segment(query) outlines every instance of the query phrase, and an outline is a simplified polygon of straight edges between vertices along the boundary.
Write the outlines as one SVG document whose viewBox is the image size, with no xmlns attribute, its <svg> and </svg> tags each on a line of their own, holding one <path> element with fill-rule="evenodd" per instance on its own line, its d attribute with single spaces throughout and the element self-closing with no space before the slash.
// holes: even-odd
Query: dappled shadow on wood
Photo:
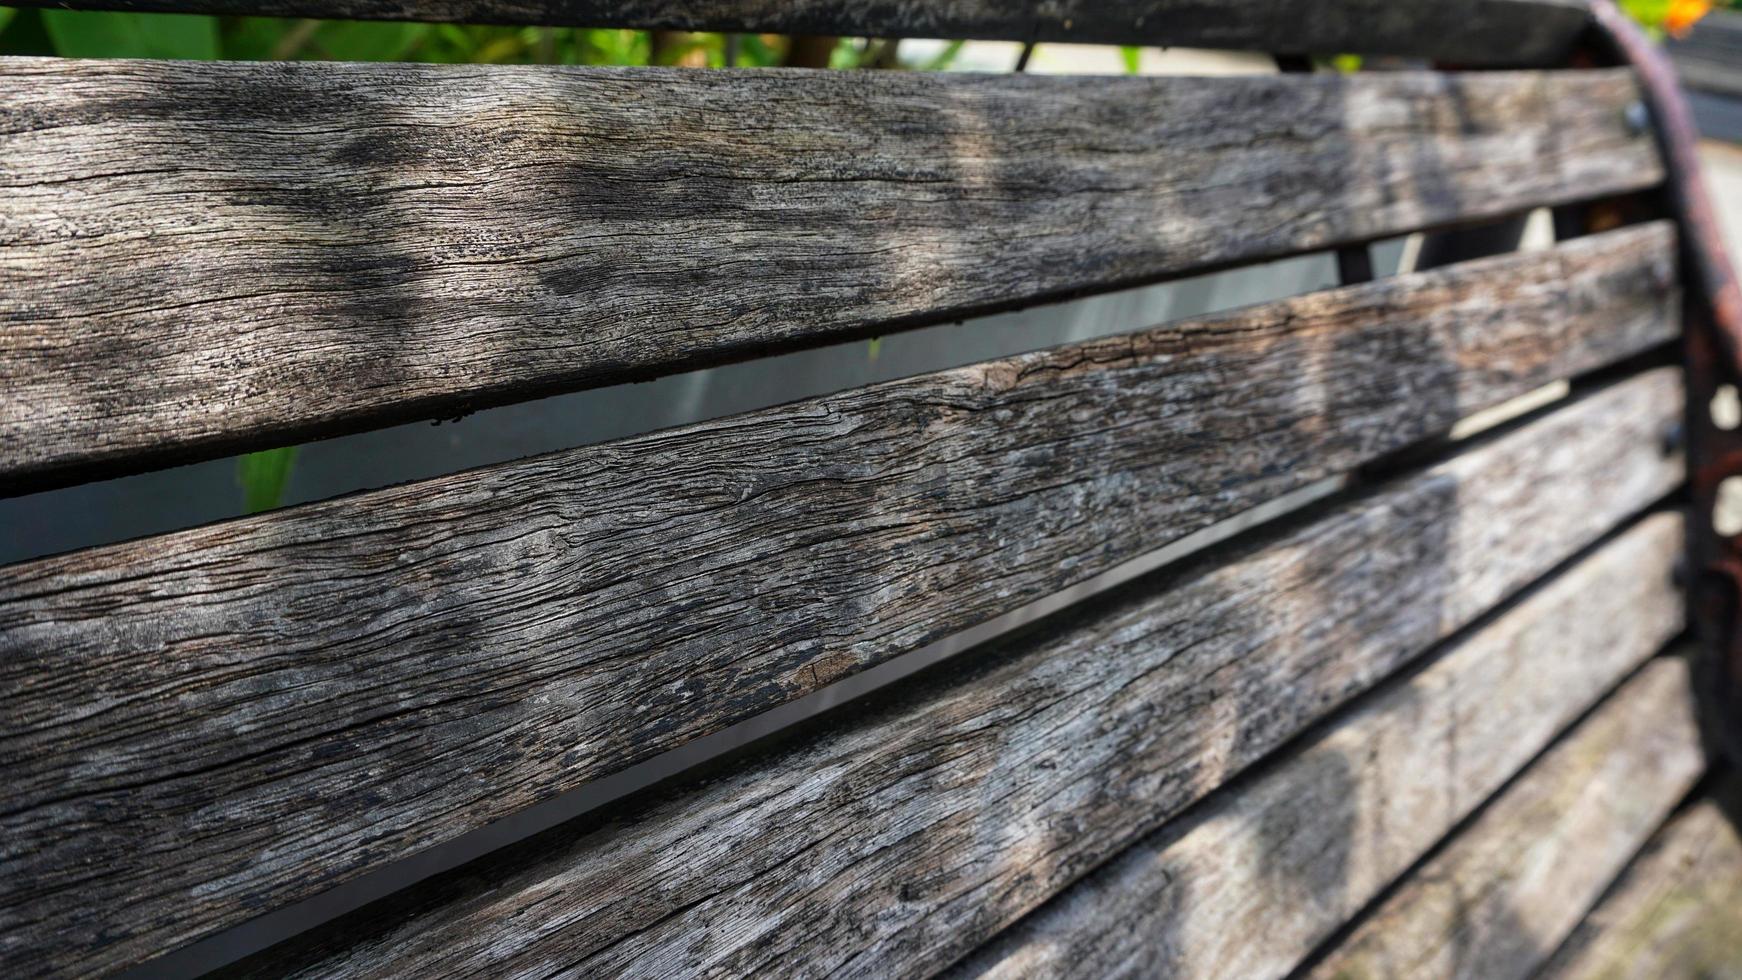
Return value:
<svg viewBox="0 0 1742 980">
<path fill-rule="evenodd" d="M 1496 456 L 1468 455 L 1450 471 L 1432 473 L 1133 587 L 1002 648 L 914 680 L 859 715 L 805 729 L 772 754 L 751 756 L 697 782 L 650 794 L 610 818 L 555 831 L 294 949 L 248 965 L 269 974 L 299 962 L 319 972 L 359 972 L 463 961 L 479 970 L 664 968 L 742 973 L 791 955 L 853 973 L 943 966 L 1028 911 L 1363 688 L 1369 686 L 1672 487 L 1678 472 L 1631 435 L 1636 425 L 1652 431 L 1675 412 L 1674 378 L 1656 374 L 1615 393 L 1613 407 Z M 1540 475 L 1555 471 L 1587 494 L 1596 471 L 1646 477 L 1630 488 L 1611 483 L 1577 510 L 1541 493 Z"/>
<path fill-rule="evenodd" d="M 21 278 L 0 320 L 15 338 L 0 366 L 17 408 L 0 419 L 1 485 L 145 467 L 508 401 L 933 322 L 1652 183 L 1659 169 L 1650 142 L 1618 121 L 1636 88 L 1626 73 L 1217 79 L 1085 79 L 871 73 L 707 72 L 393 65 L 92 63 L 10 60 L 8 170 L 19 174 L 0 214 L 0 253 Z M 1556 152 L 1565 132 L 1580 134 L 1577 152 Z"/>
<path fill-rule="evenodd" d="M 11 707 L 7 735 L 21 751 L 7 836 L 18 850 L 6 904 L 73 920 L 18 961 L 95 968 L 151 954 L 380 867 L 1076 582 L 1293 489 L 1441 432 L 1469 410 L 1652 346 L 1672 332 L 1666 230 L 1656 226 L 1547 260 L 1340 293 L 865 389 L 745 416 L 2 570 Z M 756 351 L 821 317 L 838 333 L 945 303 L 994 305 L 1081 281 L 1127 282 L 1177 261 L 1247 255 L 1215 221 L 1231 198 L 1256 215 L 1264 249 L 1320 244 L 1376 226 L 1439 220 L 1468 204 L 1441 185 L 1489 155 L 1539 170 L 1499 117 L 1541 93 L 1496 88 L 1487 112 L 1432 120 L 1452 159 L 1436 163 L 1413 129 L 1361 157 L 1340 127 L 1394 128 L 1466 81 L 1410 79 L 1401 94 L 1337 82 L 1301 92 L 1267 80 L 1234 89 L 1238 109 L 1273 113 L 1270 141 L 1301 142 L 1306 171 L 1241 170 L 1253 134 L 1229 132 L 1192 90 L 1122 82 L 1156 103 L 1106 102 L 1082 84 L 900 81 L 877 106 L 893 132 L 913 113 L 949 122 L 900 173 L 879 175 L 853 155 L 851 119 L 804 129 L 780 103 L 846 82 L 754 76 L 760 108 L 733 117 L 737 174 L 685 141 L 711 135 L 722 91 L 703 81 L 650 116 L 586 115 L 587 96 L 633 103 L 650 76 L 602 73 L 501 75 L 546 139 L 597 159 L 529 165 L 465 75 L 398 75 L 392 87 L 282 65 L 219 97 L 214 120 L 247 110 L 247 139 L 222 144 L 217 177 L 188 171 L 175 191 L 240 209 L 295 247 L 262 255 L 242 246 L 199 269 L 168 248 L 127 269 L 165 331 L 189 315 L 172 300 L 193 282 L 214 282 L 247 350 L 172 345 L 155 353 L 233 367 L 234 390 L 172 394 L 286 418 L 311 389 L 331 395 L 313 413 L 380 390 L 446 390 L 455 371 L 486 390 L 515 365 L 542 364 L 564 377 L 690 354 L 699 328 L 718 350 Z M 718 915 L 746 930 L 837 935 L 842 967 L 947 963 L 1284 739 L 1543 570 L 1594 531 L 1566 514 L 1559 541 L 1509 567 L 1451 569 L 1497 543 L 1459 519 L 1465 474 L 1452 474 L 1354 522 L 1395 547 L 1357 554 L 1332 534 L 1186 589 L 1161 613 L 1095 607 L 1128 633 L 1076 633 L 1075 669 L 1031 656 L 1019 697 L 981 704 L 972 683 L 931 705 L 900 759 L 874 755 L 889 731 L 805 767 L 839 774 L 777 801 L 750 775 L 733 784 L 763 822 L 720 851 L 734 856 L 760 840 L 762 919 L 720 904 L 717 880 L 684 879 L 704 830 L 674 817 L 654 843 L 619 825 L 579 845 L 584 858 L 540 903 L 645 883 L 572 922 L 639 922 L 637 936 L 597 933 L 479 954 L 625 962 L 649 950 L 659 923 L 707 962 L 747 968 L 780 950 L 690 924 Z M 829 816 L 891 791 L 918 807 L 955 785 L 973 795 L 912 841 L 891 825 L 880 865 L 903 882 L 894 896 L 864 888 Z M 231 183 L 225 174 L 287 153 L 345 176 L 337 185 Z M 1008 763 L 999 740 L 1025 707 L 1072 738 Z M 510 223 L 449 222 L 477 192 L 474 177 L 518 186 Z M 444 85 L 465 127 L 413 129 L 403 103 Z M 1611 489 L 1631 509 L 1666 476 L 1663 462 L 1629 459 L 1633 474 Z M 66 112 L 146 117 L 167 107 L 154 90 Z M 300 150 L 307 105 L 353 119 L 362 133 L 325 122 L 313 157 Z M 1055 782 L 1030 776 L 1065 759 L 1134 768 Z M 1125 182 L 1172 164 L 1167 178 L 1218 189 L 1186 208 L 1167 184 Z M 1376 197 L 1345 213 L 1338 189 L 1351 172 L 1376 175 Z M 1092 670 L 1103 645 L 1160 658 Z M 1184 164 L 1157 149 L 1175 136 L 1207 147 Z M 719 286 L 749 262 L 756 288 L 734 294 Z M 1378 589 L 1398 589 L 1407 606 L 1364 603 Z M 77 299 L 120 310 L 88 280 Z M 848 231 L 795 237 L 798 219 Z M 120 725 L 135 733 L 124 754 L 105 747 Z M 996 724 L 977 735 L 958 726 L 983 711 Z M 650 117 L 676 145 L 643 143 Z M 1205 711 L 1174 731 L 1164 711 Z M 781 126 L 793 142 L 777 154 L 765 142 Z"/>
</svg>

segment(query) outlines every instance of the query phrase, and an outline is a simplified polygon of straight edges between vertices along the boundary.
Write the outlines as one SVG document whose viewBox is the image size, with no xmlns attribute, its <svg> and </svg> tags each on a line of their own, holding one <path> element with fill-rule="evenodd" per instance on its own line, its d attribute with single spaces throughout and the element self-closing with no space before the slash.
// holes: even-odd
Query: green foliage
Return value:
<svg viewBox="0 0 1742 980">
<path fill-rule="evenodd" d="M 1654 37 L 1661 38 L 1667 35 L 1684 36 L 1712 8 L 1742 9 L 1742 0 L 1619 0 L 1619 4 L 1626 13 L 1642 25 Z"/>
<path fill-rule="evenodd" d="M 867 61 L 870 54 L 870 47 L 863 48 L 846 38 L 840 38 L 836 43 L 829 56 L 829 67 L 833 69 L 853 69 L 861 67 L 862 62 Z"/>
<path fill-rule="evenodd" d="M 413 58 L 431 34 L 431 26 L 426 24 L 375 22 L 332 22 L 323 24 L 312 21 L 303 21 L 304 32 L 285 35 L 280 47 L 288 46 L 287 42 L 301 44 L 301 49 L 274 53 L 281 58 L 297 56 L 310 48 L 323 58 L 350 61 L 405 61 Z"/>
<path fill-rule="evenodd" d="M 40 15 L 57 54 L 73 57 L 112 57 L 190 59 L 212 59 L 220 56 L 216 18 L 204 16 L 43 10 Z"/>
<path fill-rule="evenodd" d="M 947 69 L 957 59 L 966 42 L 958 39 L 950 42 L 944 49 L 932 58 L 918 66 L 920 70 L 933 71 L 941 71 Z"/>
<path fill-rule="evenodd" d="M 752 67 L 778 65 L 782 53 L 763 37 L 756 35 L 744 35 L 739 38 L 739 52 L 738 65 Z"/>
<path fill-rule="evenodd" d="M 236 480 L 242 491 L 245 512 L 251 514 L 273 509 L 279 506 L 298 450 L 295 446 L 244 454 L 237 459 Z"/>
<path fill-rule="evenodd" d="M 228 17 L 0 8 L 0 53 L 90 57 L 264 60 L 407 61 L 441 63 L 529 63 L 615 65 L 647 64 L 651 48 L 647 31 L 469 26 L 383 22 L 300 20 L 260 17 Z M 740 45 L 739 64 L 778 64 L 780 52 L 760 38 L 746 37 Z M 724 38 L 720 35 L 692 35 L 691 46 L 707 50 L 710 65 L 724 65 Z"/>
<path fill-rule="evenodd" d="M 1134 75 L 1140 73 L 1141 63 L 1141 48 L 1136 46 L 1124 46 L 1120 48 L 1120 52 L 1124 68 L 1127 74 Z"/>
<path fill-rule="evenodd" d="M 1655 34 L 1660 32 L 1672 6 L 1673 0 L 1619 0 L 1620 6 L 1630 16 Z"/>
<path fill-rule="evenodd" d="M 16 9 L 0 7 L 0 53 L 101 57 L 261 60 L 401 61 L 435 63 L 534 63 L 580 65 L 646 65 L 655 59 L 651 33 L 629 30 L 522 27 L 124 13 L 93 11 Z M 726 66 L 727 37 L 719 33 L 667 33 L 656 58 L 660 64 L 703 64 L 716 68 Z M 739 35 L 735 63 L 743 68 L 781 65 L 786 47 L 783 39 L 767 35 Z M 869 68 L 889 43 L 842 37 L 830 55 L 831 68 Z M 939 71 L 951 65 L 963 46 L 959 40 L 916 68 Z"/>
</svg>

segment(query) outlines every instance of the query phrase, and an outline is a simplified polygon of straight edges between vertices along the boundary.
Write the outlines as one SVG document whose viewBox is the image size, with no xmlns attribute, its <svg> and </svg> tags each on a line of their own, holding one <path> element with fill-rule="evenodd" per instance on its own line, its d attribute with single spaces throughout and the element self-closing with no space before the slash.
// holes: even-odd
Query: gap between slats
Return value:
<svg viewBox="0 0 1742 980">
<path fill-rule="evenodd" d="M 1336 263 L 1330 253 L 1314 254 L 953 324 L 916 330 L 873 341 L 838 344 L 661 378 L 651 383 L 605 387 L 481 411 L 446 425 L 408 424 L 298 446 L 279 502 L 291 506 L 703 421 L 845 389 L 1164 324 L 1338 286 Z M 0 497 L 0 565 L 190 528 L 245 514 L 245 495 L 238 483 L 238 457 L 227 458 L 20 496 Z M 1556 237 L 1547 208 L 1497 222 L 1492 239 L 1470 242 L 1471 228 L 1455 234 L 1459 261 L 1552 247 Z M 1421 253 L 1423 233 L 1364 245 L 1379 278 L 1452 264 Z M 1473 434 L 1523 410 L 1510 402 L 1458 422 L 1452 438 Z M 1565 383 L 1556 382 L 1535 394 L 1535 406 L 1565 394 Z"/>
</svg>

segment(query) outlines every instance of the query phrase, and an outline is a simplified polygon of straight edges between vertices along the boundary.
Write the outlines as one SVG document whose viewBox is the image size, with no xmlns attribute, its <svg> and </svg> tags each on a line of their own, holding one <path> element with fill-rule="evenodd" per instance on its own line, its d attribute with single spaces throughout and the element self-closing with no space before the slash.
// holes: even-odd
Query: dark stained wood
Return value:
<svg viewBox="0 0 1742 980">
<path fill-rule="evenodd" d="M 1146 581 L 1003 649 L 964 657 L 957 677 L 927 676 L 835 729 L 617 813 L 610 824 L 555 833 L 444 881 L 410 905 L 362 917 L 360 937 L 342 928 L 244 968 L 266 975 L 547 975 L 757 975 L 765 971 L 883 977 L 921 975 L 948 964 L 1310 723 L 1463 625 L 1680 481 L 1680 462 L 1663 456 L 1658 434 L 1681 412 L 1679 374 L 1665 368 L 1617 385 L 1457 457 L 1171 575 Z"/>
<path fill-rule="evenodd" d="M 1695 980 L 1742 980 L 1742 842 L 1737 822 L 1742 816 L 1742 785 L 1733 774 L 1723 777 L 1712 793 L 1673 818 L 1633 862 L 1540 974 L 1553 980 Z"/>
<path fill-rule="evenodd" d="M 1586 5 L 1578 0 L 1215 0 L 857 0 L 74 0 L 52 4 L 82 9 L 150 10 L 232 14 L 420 20 L 889 37 L 954 37 L 1023 41 L 1215 47 L 1277 52 L 1335 54 L 1349 52 L 1407 55 L 1474 64 L 1548 65 L 1562 63 L 1590 20 Z M 20 6 L 49 6 L 48 0 L 25 0 Z"/>
<path fill-rule="evenodd" d="M 38 487 L 678 370 L 775 350 L 864 336 L 1232 263 L 1652 185 L 1662 177 L 1652 138 L 1624 124 L 1638 89 L 1627 71 L 1172 79 L 338 64 L 231 64 L 5 58 L 0 71 L 0 490 Z"/>
<path fill-rule="evenodd" d="M 1664 342 L 1677 332 L 1670 232 L 1657 224 L 1571 242 L 1551 252 L 1505 257 L 891 383 L 717 421 L 225 524 L 0 568 L 0 751 L 9 792 L 0 908 L 25 899 L 46 923 L 104 908 L 82 924 L 114 945 L 91 950 L 62 923 L 23 955 L 121 957 L 160 950 L 468 830 L 1074 584 L 1250 507 L 1446 429 L 1468 412 Z"/>
<path fill-rule="evenodd" d="M 1685 534 L 1680 515 L 1665 513 L 1649 518 L 1470 635 L 1426 668 L 1339 716 L 1333 727 L 1265 767 L 1261 775 L 1211 799 L 1073 886 L 953 971 L 955 979 L 1054 976 L 1283 977 L 1535 756 L 1553 737 L 1683 629 L 1683 598 L 1673 581 Z"/>
<path fill-rule="evenodd" d="M 1508 788 L 1467 827 L 1405 881 L 1334 952 L 1307 975 L 1316 978 L 1419 976 L 1497 980 L 1533 977 L 1613 879 L 1693 786 L 1707 766 L 1694 713 L 1692 688 L 1685 658 L 1668 657 L 1649 665 Z"/>
</svg>

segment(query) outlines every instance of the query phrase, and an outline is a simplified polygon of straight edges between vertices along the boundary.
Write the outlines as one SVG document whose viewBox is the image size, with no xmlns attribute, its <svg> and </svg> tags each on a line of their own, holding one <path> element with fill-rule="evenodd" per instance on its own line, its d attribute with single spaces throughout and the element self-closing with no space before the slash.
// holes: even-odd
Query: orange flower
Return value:
<svg viewBox="0 0 1742 980">
<path fill-rule="evenodd" d="M 1684 37 L 1694 25 L 1709 12 L 1712 6 L 1711 0 L 1670 0 L 1664 23 L 1664 27 L 1669 34 L 1677 38 Z"/>
</svg>

